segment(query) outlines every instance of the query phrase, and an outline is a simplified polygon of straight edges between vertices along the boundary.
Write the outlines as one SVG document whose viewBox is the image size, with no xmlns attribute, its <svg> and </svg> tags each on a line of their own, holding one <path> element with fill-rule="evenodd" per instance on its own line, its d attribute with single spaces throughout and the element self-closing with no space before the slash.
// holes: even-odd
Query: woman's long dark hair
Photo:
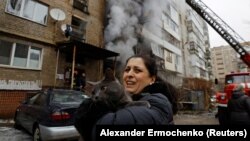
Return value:
<svg viewBox="0 0 250 141">
<path fill-rule="evenodd" d="M 173 85 L 166 81 L 163 81 L 159 76 L 156 81 L 156 84 L 159 83 L 163 85 L 164 87 L 160 89 L 158 87 L 158 91 L 167 97 L 172 104 L 173 113 L 176 114 L 178 112 L 177 103 L 177 98 L 178 92 L 177 90 Z"/>
<path fill-rule="evenodd" d="M 144 88 L 143 92 L 154 93 L 161 93 L 167 97 L 171 103 L 172 105 L 172 109 L 174 114 L 176 114 L 178 110 L 177 105 L 177 98 L 178 92 L 176 88 L 171 84 L 169 82 L 165 81 L 158 76 L 157 73 L 157 65 L 155 60 L 152 56 L 141 54 L 136 54 L 138 55 L 131 56 L 127 61 L 127 62 L 132 58 L 140 58 L 143 60 L 146 67 L 151 77 L 152 76 L 156 76 L 156 80 L 154 84 L 147 86 L 149 87 Z"/>
</svg>

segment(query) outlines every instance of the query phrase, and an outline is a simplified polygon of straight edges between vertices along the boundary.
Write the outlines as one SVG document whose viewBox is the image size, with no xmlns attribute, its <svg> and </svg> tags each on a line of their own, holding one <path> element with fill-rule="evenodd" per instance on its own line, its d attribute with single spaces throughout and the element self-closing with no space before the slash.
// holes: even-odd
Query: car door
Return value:
<svg viewBox="0 0 250 141">
<path fill-rule="evenodd" d="M 41 114 L 42 116 L 46 108 L 46 99 L 47 95 L 42 92 L 38 94 L 26 104 L 26 106 L 23 110 L 24 115 L 24 119 L 23 120 L 25 121 L 23 126 L 30 132 L 32 133 L 34 123 L 39 121 L 41 118 Z"/>
<path fill-rule="evenodd" d="M 20 123 L 24 128 L 28 130 L 29 127 L 28 126 L 30 121 L 29 120 L 27 116 L 29 113 L 30 109 L 30 105 L 34 103 L 34 102 L 37 98 L 40 95 L 38 94 L 35 95 L 29 99 L 25 101 L 21 104 L 22 105 L 18 107 L 17 112 L 17 117 L 18 123 Z"/>
</svg>

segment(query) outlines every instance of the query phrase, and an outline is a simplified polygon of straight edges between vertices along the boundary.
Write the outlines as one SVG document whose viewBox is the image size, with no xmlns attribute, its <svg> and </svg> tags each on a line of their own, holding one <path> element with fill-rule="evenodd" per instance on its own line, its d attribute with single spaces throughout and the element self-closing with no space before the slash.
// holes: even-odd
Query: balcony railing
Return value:
<svg viewBox="0 0 250 141">
<path fill-rule="evenodd" d="M 72 33 L 71 31 L 70 39 L 78 40 L 83 41 L 85 41 L 86 37 L 86 36 L 85 32 L 86 33 L 85 29 L 79 29 L 76 27 L 72 25 Z"/>
</svg>

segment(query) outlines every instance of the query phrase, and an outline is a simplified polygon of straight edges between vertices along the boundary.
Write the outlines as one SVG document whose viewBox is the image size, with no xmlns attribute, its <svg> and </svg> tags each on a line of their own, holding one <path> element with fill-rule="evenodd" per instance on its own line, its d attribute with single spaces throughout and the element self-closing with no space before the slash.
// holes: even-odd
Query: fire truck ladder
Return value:
<svg viewBox="0 0 250 141">
<path fill-rule="evenodd" d="M 239 54 L 244 63 L 246 63 L 249 68 L 250 66 L 250 55 L 246 50 L 240 43 L 239 41 L 244 42 L 245 42 L 242 37 L 241 37 L 228 25 L 218 16 L 208 7 L 201 1 L 199 0 L 186 0 L 186 3 L 192 8 L 209 24 L 222 38 L 226 40 L 233 49 Z"/>
</svg>

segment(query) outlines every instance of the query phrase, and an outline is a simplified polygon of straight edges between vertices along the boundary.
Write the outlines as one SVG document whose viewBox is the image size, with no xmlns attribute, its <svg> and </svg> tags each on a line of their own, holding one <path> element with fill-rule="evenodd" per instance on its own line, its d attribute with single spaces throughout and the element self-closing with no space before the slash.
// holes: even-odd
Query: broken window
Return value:
<svg viewBox="0 0 250 141">
<path fill-rule="evenodd" d="M 71 36 L 71 39 L 74 39 L 82 41 L 86 39 L 85 35 L 86 33 L 86 22 L 78 18 L 74 17 L 72 17 L 72 21 L 71 24 L 72 28 L 72 32 L 70 36 Z"/>
</svg>

